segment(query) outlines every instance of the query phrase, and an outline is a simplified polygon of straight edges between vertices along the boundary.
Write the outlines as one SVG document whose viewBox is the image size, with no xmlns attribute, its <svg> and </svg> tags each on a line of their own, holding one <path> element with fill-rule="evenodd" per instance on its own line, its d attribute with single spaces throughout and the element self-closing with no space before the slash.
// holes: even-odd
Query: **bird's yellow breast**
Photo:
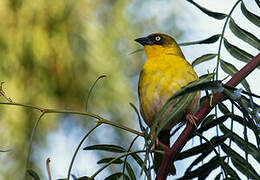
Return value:
<svg viewBox="0 0 260 180">
<path fill-rule="evenodd" d="M 168 50 L 164 48 L 153 46 L 147 47 L 151 49 L 145 49 L 147 58 L 142 70 L 139 81 L 139 95 L 141 110 L 143 116 L 146 123 L 151 127 L 154 119 L 157 113 L 158 113 L 169 98 L 182 87 L 195 80 L 198 78 L 195 72 L 190 65 L 184 58 L 182 54 L 174 54 L 171 49 L 168 54 Z M 155 50 L 150 48 L 158 48 Z"/>
</svg>

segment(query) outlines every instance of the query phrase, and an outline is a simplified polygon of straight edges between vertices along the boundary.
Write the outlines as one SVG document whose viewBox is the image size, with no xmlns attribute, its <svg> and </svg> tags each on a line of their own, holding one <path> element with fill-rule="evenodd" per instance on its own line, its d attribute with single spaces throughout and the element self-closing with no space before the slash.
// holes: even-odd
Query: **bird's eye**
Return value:
<svg viewBox="0 0 260 180">
<path fill-rule="evenodd" d="M 156 36 L 155 39 L 156 41 L 160 41 L 161 39 L 161 37 L 160 36 Z"/>
</svg>

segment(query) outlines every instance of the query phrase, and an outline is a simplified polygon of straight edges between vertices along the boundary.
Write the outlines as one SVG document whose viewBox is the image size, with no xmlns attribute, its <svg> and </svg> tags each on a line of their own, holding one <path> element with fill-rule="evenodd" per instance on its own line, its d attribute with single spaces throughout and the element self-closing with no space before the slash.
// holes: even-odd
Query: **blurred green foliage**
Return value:
<svg viewBox="0 0 260 180">
<path fill-rule="evenodd" d="M 136 91 L 130 82 L 139 72 L 142 62 L 134 59 L 141 59 L 140 54 L 128 55 L 139 47 L 132 41 L 148 30 L 174 32 L 173 35 L 178 35 L 173 18 L 174 14 L 170 14 L 165 21 L 171 19 L 164 29 L 159 28 L 162 24 L 156 23 L 155 16 L 146 16 L 142 19 L 148 2 L 112 0 L 67 0 L 63 1 L 43 0 L 0 0 L 0 81 L 5 83 L 3 88 L 7 96 L 16 102 L 32 104 L 50 108 L 84 110 L 84 105 L 89 88 L 98 76 L 103 74 L 107 75 L 94 91 L 95 96 L 90 99 L 89 111 L 103 115 L 130 127 L 136 127 L 137 122 L 134 113 L 127 103 L 133 100 L 136 104 Z M 28 144 L 32 128 L 39 114 L 35 111 L 19 107 L 1 106 L 0 111 L 0 148 L 4 149 L 11 148 L 11 152 L 0 155 L 0 179 L 16 179 L 23 175 Z M 45 116 L 41 121 L 34 146 L 42 145 L 48 132 L 55 129 L 59 120 L 58 116 Z M 6 101 L 1 96 L 0 101 Z"/>
</svg>

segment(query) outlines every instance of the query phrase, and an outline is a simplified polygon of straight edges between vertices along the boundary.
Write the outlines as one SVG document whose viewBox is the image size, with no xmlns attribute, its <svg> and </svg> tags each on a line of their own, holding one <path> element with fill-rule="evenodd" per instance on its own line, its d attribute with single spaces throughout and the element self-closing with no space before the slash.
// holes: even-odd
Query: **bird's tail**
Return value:
<svg viewBox="0 0 260 180">
<path fill-rule="evenodd" d="M 170 130 L 164 130 L 160 132 L 158 136 L 158 140 L 162 143 L 167 146 L 170 146 Z M 163 154 L 159 153 L 154 153 L 154 168 L 157 175 L 158 172 L 160 167 L 163 160 Z M 170 167 L 170 173 L 171 175 L 175 175 L 176 174 L 176 170 L 173 164 L 173 162 Z M 158 145 L 156 145 L 156 150 L 164 150 Z"/>
</svg>

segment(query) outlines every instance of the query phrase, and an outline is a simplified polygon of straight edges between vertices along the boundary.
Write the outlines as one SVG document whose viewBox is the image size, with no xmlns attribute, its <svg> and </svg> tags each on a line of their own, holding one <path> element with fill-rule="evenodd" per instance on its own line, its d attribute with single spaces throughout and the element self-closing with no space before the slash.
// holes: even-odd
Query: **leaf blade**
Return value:
<svg viewBox="0 0 260 180">
<path fill-rule="evenodd" d="M 100 144 L 96 145 L 88 146 L 82 149 L 85 150 L 100 150 L 112 152 L 119 153 L 123 153 L 127 151 L 123 148 L 123 147 L 115 145 L 109 144 Z"/>
<path fill-rule="evenodd" d="M 239 60 L 247 63 L 251 61 L 253 59 L 253 55 L 250 54 L 234 45 L 228 42 L 226 38 L 224 38 L 224 45 L 229 53 L 235 58 Z"/>
<path fill-rule="evenodd" d="M 216 43 L 214 42 L 218 41 L 218 40 L 221 35 L 219 34 L 215 34 L 217 35 L 214 35 L 208 38 L 201 40 L 192 42 L 180 43 L 177 45 L 181 46 L 185 46 L 199 44 L 207 44 Z"/>
<path fill-rule="evenodd" d="M 230 117 L 227 115 L 223 115 L 225 116 L 218 117 L 218 118 L 213 120 L 210 122 L 209 122 L 205 125 L 200 127 L 197 131 L 199 133 L 203 133 L 203 132 L 208 130 L 212 128 L 221 123 L 222 123 L 228 119 Z"/>
<path fill-rule="evenodd" d="M 195 155 L 206 152 L 211 151 L 213 151 L 213 148 L 210 143 L 206 142 L 206 143 L 201 144 L 190 149 L 184 151 L 180 153 L 179 154 L 176 159 L 177 160 L 181 160 L 192 156 Z M 217 136 L 213 137 L 210 141 L 214 146 L 220 145 L 222 143 L 226 140 L 227 136 L 223 135 L 221 136 Z"/>
<path fill-rule="evenodd" d="M 250 178 L 255 179 L 260 179 L 260 177 L 252 166 L 241 156 L 231 148 L 229 147 L 225 144 L 221 144 L 221 147 L 224 152 L 230 157 L 231 157 L 232 162 L 235 167 L 242 173 Z"/>
<path fill-rule="evenodd" d="M 32 169 L 28 169 L 27 172 L 34 180 L 40 180 L 40 178 L 38 174 L 33 170 Z"/>
<path fill-rule="evenodd" d="M 260 40 L 255 36 L 249 32 L 245 30 L 238 26 L 232 18 L 230 18 L 229 25 L 230 28 L 233 33 L 234 34 L 239 38 L 246 42 L 257 49 L 260 50 Z"/>
<path fill-rule="evenodd" d="M 118 180 L 123 174 L 120 172 L 116 173 L 115 173 L 105 178 L 105 180 Z"/>
<path fill-rule="evenodd" d="M 220 65 L 224 72 L 232 76 L 237 72 L 238 72 L 238 71 L 235 66 L 223 60 L 221 60 L 220 63 Z M 250 87 L 247 81 L 245 79 L 241 81 L 241 83 L 248 92 L 251 92 Z"/>
<path fill-rule="evenodd" d="M 223 161 L 224 161 L 225 157 L 221 157 L 219 160 L 219 157 L 215 156 L 216 157 L 213 157 L 210 161 L 206 163 L 194 170 L 190 172 L 189 172 L 182 177 L 181 179 L 189 179 L 193 178 L 198 177 L 201 179 L 205 179 L 212 171 L 218 167 L 219 167 L 220 163 L 220 159 Z"/>
<path fill-rule="evenodd" d="M 205 126 L 214 120 L 215 116 L 215 114 L 211 114 L 209 115 L 205 118 L 204 119 L 201 124 L 201 127 L 204 127 Z"/>
<path fill-rule="evenodd" d="M 227 115 L 231 113 L 224 103 L 220 102 L 218 105 L 219 109 L 223 114 Z"/>
<path fill-rule="evenodd" d="M 195 59 L 192 63 L 192 67 L 193 67 L 199 64 L 210 60 L 216 57 L 218 55 L 216 54 L 206 54 L 204 55 L 203 55 Z"/>
<path fill-rule="evenodd" d="M 113 160 L 114 159 L 116 159 L 117 160 L 114 160 L 112 164 L 121 164 L 124 162 L 120 159 L 117 159 L 115 158 L 117 157 L 113 157 L 109 158 L 104 158 L 98 161 L 97 164 L 100 164 L 107 163 Z"/>
<path fill-rule="evenodd" d="M 238 175 L 235 170 L 232 169 L 229 165 L 230 164 L 224 163 L 226 172 L 231 176 L 231 179 L 235 178 L 236 180 L 240 180 L 239 176 Z"/>
<path fill-rule="evenodd" d="M 245 17 L 254 24 L 259 27 L 260 27 L 260 17 L 259 17 L 256 15 L 247 10 L 247 8 L 246 8 L 244 3 L 243 2 L 242 0 L 241 5 L 241 10 Z"/>
<path fill-rule="evenodd" d="M 136 180 L 136 177 L 134 171 L 129 163 L 126 163 L 126 167 L 128 174 L 129 175 L 131 180 Z"/>
<path fill-rule="evenodd" d="M 191 171 L 192 168 L 199 163 L 203 161 L 201 160 L 204 160 L 206 157 L 207 156 L 212 152 L 210 150 L 207 152 L 200 153 L 202 154 L 196 158 L 189 166 L 186 170 L 185 173 L 185 174 Z"/>
<path fill-rule="evenodd" d="M 201 10 L 201 11 L 209 16 L 214 18 L 220 20 L 224 19 L 227 15 L 225 14 L 211 11 L 203 7 L 196 3 L 192 0 L 186 0 L 189 2 L 194 5 Z"/>
<path fill-rule="evenodd" d="M 233 132 L 231 131 L 223 125 L 221 123 L 220 128 L 220 130 L 225 134 L 227 134 L 230 139 L 234 142 L 242 149 L 253 156 L 260 164 L 260 155 L 259 151 L 252 143 L 244 141 L 244 139 L 243 139 Z"/>
<path fill-rule="evenodd" d="M 259 8 L 260 8 L 260 1 L 259 0 L 255 0 L 255 1 Z"/>
</svg>

